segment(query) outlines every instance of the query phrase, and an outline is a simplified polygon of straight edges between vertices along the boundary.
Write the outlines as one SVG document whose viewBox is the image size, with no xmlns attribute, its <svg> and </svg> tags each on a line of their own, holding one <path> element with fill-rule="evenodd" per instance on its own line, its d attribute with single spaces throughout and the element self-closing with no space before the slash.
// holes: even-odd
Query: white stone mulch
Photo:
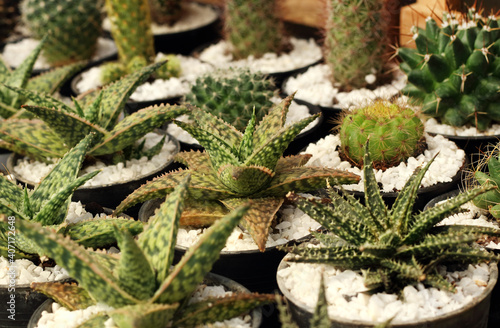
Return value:
<svg viewBox="0 0 500 328">
<path fill-rule="evenodd" d="M 254 56 L 249 56 L 248 58 L 240 60 L 233 60 L 233 56 L 230 52 L 231 44 L 223 40 L 215 44 L 208 47 L 200 52 L 199 58 L 203 61 L 210 63 L 219 68 L 236 67 L 246 67 L 255 72 L 259 71 L 266 74 L 284 72 L 306 67 L 315 63 L 322 59 L 322 55 L 321 48 L 312 38 L 307 40 L 291 37 L 290 40 L 292 47 L 290 52 L 281 54 L 271 53 L 264 54 L 261 58 L 254 58 Z"/>
<path fill-rule="evenodd" d="M 18 42 L 14 42 L 6 44 L 3 50 L 2 57 L 6 64 L 12 67 L 18 67 L 25 59 L 36 47 L 39 43 L 39 41 L 31 38 L 24 38 Z M 113 40 L 106 38 L 102 38 L 98 38 L 96 53 L 91 60 L 96 61 L 112 55 L 116 54 L 117 50 Z M 34 65 L 34 69 L 48 69 L 52 67 L 50 65 L 43 56 L 43 50 Z"/>
<path fill-rule="evenodd" d="M 377 182 L 382 183 L 382 192 L 392 192 L 401 190 L 408 179 L 417 167 L 425 165 L 435 154 L 439 153 L 422 180 L 422 186 L 426 187 L 443 182 L 450 182 L 463 166 L 465 159 L 465 152 L 457 147 L 455 143 L 447 139 L 440 135 L 432 136 L 425 134 L 425 138 L 429 148 L 422 154 L 415 158 L 411 157 L 405 162 L 401 162 L 398 166 L 386 169 L 385 171 L 379 170 L 375 170 L 375 175 Z M 356 185 L 344 185 L 343 188 L 347 190 L 364 191 L 363 183 L 362 170 L 341 159 L 339 153 L 340 139 L 338 136 L 331 134 L 308 146 L 304 152 L 312 155 L 312 157 L 306 165 L 315 166 L 323 166 L 346 170 L 362 176 L 360 182 Z"/>
<path fill-rule="evenodd" d="M 480 136 L 496 136 L 500 135 L 500 124 L 494 124 L 489 128 L 485 131 L 478 131 L 476 127 L 471 126 L 455 127 L 448 125 L 444 124 L 440 124 L 437 120 L 433 118 L 429 118 L 425 123 L 425 130 L 429 132 L 436 133 L 453 136 L 469 136 L 473 137 Z"/>
<path fill-rule="evenodd" d="M 87 320 L 93 315 L 101 312 L 114 310 L 113 308 L 104 304 L 100 303 L 82 310 L 71 311 L 54 302 L 52 305 L 51 312 L 44 311 L 36 327 L 41 328 L 69 328 L 76 327 Z M 223 286 L 212 286 L 200 285 L 194 293 L 193 296 L 189 302 L 199 301 L 211 297 L 221 297 L 231 295 L 232 291 L 226 291 Z M 247 314 L 227 320 L 206 325 L 199 327 L 214 328 L 251 328 L 251 316 Z M 116 328 L 114 321 L 110 318 L 105 323 L 104 328 Z"/>
<path fill-rule="evenodd" d="M 47 267 L 37 266 L 27 259 L 16 259 L 14 266 L 16 269 L 16 285 L 27 285 L 33 282 L 41 282 L 54 281 L 69 278 L 69 276 L 66 270 L 57 265 L 53 267 Z M 81 202 L 71 202 L 68 211 L 65 221 L 70 224 L 93 219 L 105 218 L 109 215 L 102 213 L 95 215 L 86 211 Z M 11 266 L 6 258 L 0 256 L 0 285 L 7 285 L 10 278 L 8 274 L 9 269 Z"/>
<path fill-rule="evenodd" d="M 290 106 L 288 114 L 285 122 L 285 126 L 288 126 L 305 118 L 311 116 L 311 113 L 306 105 L 301 105 L 293 101 Z M 170 123 L 167 128 L 167 132 L 178 140 L 185 143 L 196 145 L 200 143 L 194 138 L 187 132 L 173 123 Z M 309 130 L 315 127 L 319 123 L 319 119 L 316 119 L 303 129 L 301 133 Z M 185 115 L 176 118 L 181 121 L 189 122 L 189 118 Z M 279 103 L 283 99 L 275 97 L 271 100 L 275 103 Z"/>
<path fill-rule="evenodd" d="M 183 5 L 184 13 L 182 17 L 178 21 L 171 25 L 164 24 L 160 25 L 153 22 L 151 28 L 154 35 L 173 33 L 177 33 L 192 30 L 206 26 L 216 21 L 219 15 L 216 10 L 209 6 L 191 2 L 182 4 Z M 111 25 L 109 19 L 105 18 L 103 21 L 103 29 L 107 31 L 111 31 Z"/>
<path fill-rule="evenodd" d="M 130 97 L 131 100 L 138 101 L 147 101 L 179 97 L 189 92 L 197 77 L 214 70 L 213 66 L 203 62 L 193 57 L 185 56 L 177 54 L 176 56 L 179 60 L 181 65 L 181 73 L 179 77 L 174 77 L 167 79 L 157 79 L 151 82 L 146 82 L 139 86 Z M 76 90 L 79 94 L 91 89 L 102 86 L 101 77 L 101 66 L 96 66 L 86 71 L 81 74 L 81 80 L 76 83 Z M 159 58 L 164 54 L 158 53 L 156 58 Z"/>
<path fill-rule="evenodd" d="M 323 275 L 326 288 L 326 296 L 328 303 L 328 313 L 331 319 L 339 318 L 360 320 L 381 323 L 394 317 L 392 324 L 401 324 L 445 314 L 463 307 L 482 293 L 485 289 L 489 280 L 490 271 L 488 264 L 470 265 L 464 271 L 447 272 L 445 266 L 440 266 L 439 271 L 446 279 L 454 284 L 457 291 L 453 293 L 439 290 L 435 288 L 426 288 L 420 283 L 415 286 L 406 286 L 402 291 L 403 299 L 396 294 L 380 293 L 369 295 L 362 293 L 367 289 L 364 285 L 362 275 L 358 272 L 347 270 L 339 270 L 327 265 L 296 263 L 286 263 L 284 267 L 278 270 L 278 280 L 282 279 L 283 286 L 294 296 L 292 300 L 312 312 L 316 304 L 319 290 L 321 275 Z"/>
<path fill-rule="evenodd" d="M 176 143 L 167 137 L 161 152 L 153 157 L 149 161 L 146 156 L 139 159 L 133 159 L 126 161 L 126 163 L 119 163 L 115 165 L 106 165 L 103 161 L 98 161 L 93 165 L 85 167 L 80 171 L 80 175 L 92 172 L 96 170 L 102 170 L 95 177 L 85 183 L 83 187 L 90 187 L 101 186 L 116 183 L 121 183 L 138 179 L 157 170 L 162 167 L 172 159 L 176 152 Z M 28 181 L 35 183 L 39 183 L 43 177 L 49 173 L 55 165 L 32 160 L 25 158 L 20 158 L 14 168 L 15 172 Z M 161 140 L 162 136 L 154 133 L 148 133 L 146 137 L 145 149 L 151 148 Z"/>
</svg>

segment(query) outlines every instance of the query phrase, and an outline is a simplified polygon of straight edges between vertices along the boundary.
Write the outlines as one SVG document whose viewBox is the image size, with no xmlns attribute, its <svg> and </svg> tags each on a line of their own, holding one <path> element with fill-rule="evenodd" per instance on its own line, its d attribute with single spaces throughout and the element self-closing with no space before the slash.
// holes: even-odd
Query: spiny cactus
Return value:
<svg viewBox="0 0 500 328">
<path fill-rule="evenodd" d="M 242 59 L 252 55 L 258 58 L 268 52 L 281 53 L 288 45 L 283 23 L 277 15 L 277 1 L 273 0 L 225 0 L 224 17 L 224 38 L 231 44 L 233 57 L 235 59 Z"/>
<path fill-rule="evenodd" d="M 381 100 L 376 100 L 362 107 L 346 110 L 338 128 L 341 142 L 341 153 L 357 166 L 362 167 L 364 152 L 364 146 L 370 137 L 370 154 L 376 167 L 387 168 L 398 164 L 416 154 L 422 144 L 424 126 L 421 120 L 413 110 L 402 104 Z"/>
<path fill-rule="evenodd" d="M 55 93 L 70 77 L 83 68 L 84 62 L 77 63 L 66 65 L 38 75 L 31 78 L 34 64 L 46 42 L 46 38 L 43 38 L 37 46 L 18 67 L 14 71 L 0 58 L 0 117 L 4 118 L 8 118 L 14 115 L 18 117 L 22 115 L 20 112 L 20 106 L 25 103 L 25 98 L 16 93 L 11 91 L 2 85 L 3 84 L 10 87 L 25 88 L 33 91 L 46 93 L 50 95 Z"/>
<path fill-rule="evenodd" d="M 4 41 L 13 31 L 18 19 L 19 15 L 19 0 L 0 0 L 0 43 Z"/>
<path fill-rule="evenodd" d="M 126 102 L 137 86 L 144 82 L 150 74 L 164 63 L 157 63 L 143 68 L 100 90 L 95 90 L 83 95 L 79 101 L 74 100 L 74 108 L 48 95 L 35 93 L 28 90 L 8 87 L 38 104 L 22 106 L 25 110 L 37 116 L 40 120 L 11 119 L 0 122 L 0 137 L 9 144 L 3 146 L 8 148 L 15 152 L 45 161 L 55 157 L 60 158 L 65 152 L 91 132 L 95 133 L 98 140 L 88 154 L 92 156 L 99 156 L 104 160 L 116 162 L 125 160 L 124 154 L 134 154 L 135 143 L 145 135 L 175 117 L 187 113 L 189 106 L 164 105 L 147 107 L 132 114 L 119 121 L 119 116 L 122 112 Z M 162 147 L 154 147 L 158 152 Z"/>
<path fill-rule="evenodd" d="M 451 13 L 444 12 L 441 19 L 441 26 L 432 18 L 427 18 L 425 30 L 414 26 L 413 30 L 416 49 L 398 47 L 396 53 L 402 61 L 400 69 L 408 75 L 408 85 L 402 90 L 403 94 L 407 95 L 417 104 L 421 105 L 423 113 L 436 118 L 442 123 L 454 126 L 473 125 L 480 131 L 484 131 L 494 122 L 500 122 L 500 18 L 493 15 L 484 18 L 473 6 L 466 16 L 459 18 Z"/>
<path fill-rule="evenodd" d="M 179 20 L 182 15 L 183 11 L 182 4 L 183 0 L 149 0 L 149 4 L 151 9 L 151 16 L 153 21 L 158 24 L 172 24 Z"/>
<path fill-rule="evenodd" d="M 241 131 L 245 129 L 254 111 L 255 111 L 257 123 L 268 113 L 273 103 L 270 98 L 278 94 L 273 81 L 266 78 L 262 73 L 253 73 L 246 69 L 231 69 L 227 70 L 221 70 L 199 77 L 191 88 L 191 90 L 183 100 L 217 116 Z"/>
<path fill-rule="evenodd" d="M 48 34 L 47 44 L 44 48 L 43 55 L 52 66 L 57 66 L 77 61 L 86 60 L 90 59 L 95 53 L 97 44 L 97 38 L 102 34 L 102 0 L 23 0 L 20 7 L 23 21 L 35 38 L 39 39 Z"/>
<path fill-rule="evenodd" d="M 183 152 L 176 155 L 176 160 L 186 165 L 189 169 L 170 172 L 143 185 L 127 197 L 116 209 L 115 213 L 119 213 L 132 205 L 170 193 L 184 176 L 191 174 L 192 178 L 188 195 L 191 200 L 189 215 L 186 219 L 188 225 L 206 226 L 231 209 L 252 199 L 252 206 L 244 218 L 243 224 L 249 231 L 261 251 L 264 251 L 270 226 L 288 191 L 306 192 L 325 187 L 327 180 L 334 184 L 359 182 L 359 176 L 351 173 L 335 169 L 314 167 L 303 167 L 311 155 L 281 156 L 289 144 L 317 115 L 306 118 L 288 127 L 284 127 L 286 117 L 293 95 L 286 98 L 280 105 L 274 105 L 269 114 L 257 125 L 255 115 L 251 119 L 244 133 L 211 114 L 196 108 L 191 112 L 196 124 L 191 124 L 175 121 L 175 123 L 188 132 L 205 148 L 206 152 Z"/>
<path fill-rule="evenodd" d="M 498 150 L 498 144 L 488 155 L 483 158 L 474 172 L 472 178 L 481 185 L 486 186 L 494 186 L 498 188 L 500 185 L 500 160 Z M 490 214 L 496 219 L 500 221 L 500 193 L 498 189 L 494 189 L 483 194 L 477 197 L 472 202 L 478 207 L 489 211 Z M 486 170 L 482 169 L 486 168 Z"/>
<path fill-rule="evenodd" d="M 298 207 L 335 235 L 314 233 L 324 246 L 318 248 L 298 247 L 283 247 L 297 256 L 289 260 L 294 262 L 325 263 L 346 269 L 361 270 L 365 277 L 365 285 L 370 289 L 381 289 L 387 292 L 397 292 L 409 284 L 420 283 L 453 292 L 454 287 L 438 273 L 437 266 L 443 263 L 478 263 L 482 261 L 498 261 L 499 257 L 484 250 L 473 247 L 471 243 L 481 238 L 484 234 L 500 236 L 500 229 L 464 226 L 450 226 L 434 227 L 444 218 L 457 212 L 461 205 L 494 188 L 490 186 L 475 188 L 419 213 L 411 213 L 421 181 L 431 162 L 422 169 L 417 169 L 404 186 L 391 209 L 384 204 L 376 181 L 367 142 L 365 149 L 363 173 L 365 188 L 365 205 L 347 193 L 340 194 L 332 189 L 328 189 L 330 200 L 326 199 L 320 202 L 293 194 L 288 195 L 288 199 L 296 203 Z"/>
<path fill-rule="evenodd" d="M 70 309 L 82 309 L 99 302 L 112 306 L 114 310 L 98 313 L 85 323 L 101 327 L 103 322 L 111 318 L 118 327 L 130 327 L 132 321 L 135 327 L 193 327 L 199 324 L 225 320 L 242 314 L 255 307 L 274 301 L 274 295 L 256 294 L 234 294 L 229 296 L 188 303 L 192 294 L 216 261 L 229 236 L 249 206 L 241 206 L 223 218 L 206 231 L 199 243 L 189 250 L 175 266 L 171 267 L 173 263 L 176 235 L 189 181 L 188 175 L 168 197 L 136 241 L 126 229 L 115 227 L 115 235 L 121 252 L 118 258 L 112 255 L 95 253 L 87 250 L 68 239 L 62 241 L 59 235 L 34 223 L 22 222 L 15 227 L 30 238 L 73 277 L 79 283 L 78 287 L 58 284 L 33 284 L 34 289 L 43 292 Z"/>
<path fill-rule="evenodd" d="M 73 192 L 87 181 L 96 175 L 99 171 L 93 172 L 78 178 L 78 174 L 86 152 L 93 141 L 93 135 L 89 135 L 81 141 L 63 157 L 33 191 L 23 188 L 12 182 L 0 174 L 0 214 L 10 217 L 14 217 L 16 225 L 22 220 L 37 222 L 44 226 L 50 226 L 65 235 L 87 247 L 103 247 L 115 243 L 114 227 L 118 226 L 135 235 L 142 231 L 142 223 L 129 219 L 108 217 L 70 224 L 64 223 Z M 5 257 L 9 256 L 9 248 L 16 247 L 15 256 L 32 258 L 44 254 L 29 237 L 22 234 L 16 234 L 15 243 L 10 242 L 9 226 L 3 222 L 0 225 L 0 254 Z"/>
<path fill-rule="evenodd" d="M 349 0 L 345 1 L 327 0 L 326 4 L 327 20 L 325 24 L 323 55 L 325 62 L 330 69 L 332 82 L 339 85 L 346 90 L 361 88 L 367 85 L 366 76 L 372 73 L 380 77 L 387 62 L 388 42 L 390 14 L 386 7 L 386 2 L 377 0 Z"/>
</svg>

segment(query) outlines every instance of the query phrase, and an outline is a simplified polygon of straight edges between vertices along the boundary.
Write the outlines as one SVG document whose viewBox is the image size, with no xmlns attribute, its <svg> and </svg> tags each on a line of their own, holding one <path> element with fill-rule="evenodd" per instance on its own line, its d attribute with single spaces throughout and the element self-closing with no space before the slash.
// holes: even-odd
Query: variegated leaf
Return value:
<svg viewBox="0 0 500 328">
<path fill-rule="evenodd" d="M 32 73 L 33 67 L 41 51 L 47 37 L 43 37 L 39 43 L 16 69 L 11 73 L 9 77 L 4 84 L 11 86 L 18 87 L 24 87 Z"/>
<path fill-rule="evenodd" d="M 324 278 L 322 275 L 321 279 L 319 291 L 318 300 L 311 319 L 310 322 L 310 328 L 330 328 L 332 324 L 329 318 L 328 311 L 328 303 L 326 297 L 326 290 Z"/>
<path fill-rule="evenodd" d="M 180 152 L 176 154 L 174 160 L 187 166 L 191 171 L 199 170 L 207 171 L 211 170 L 210 159 L 208 153 L 203 151 L 195 150 L 187 151 Z"/>
<path fill-rule="evenodd" d="M 75 74 L 80 71 L 86 66 L 86 62 L 79 62 L 75 63 L 56 68 L 38 75 L 29 79 L 25 89 L 27 89 L 49 94 L 52 94 L 59 90 L 64 83 Z"/>
<path fill-rule="evenodd" d="M 44 294 L 69 310 L 72 311 L 83 309 L 96 304 L 96 301 L 89 295 L 85 289 L 80 287 L 75 284 L 54 282 L 32 282 L 30 286 L 35 291 Z"/>
<path fill-rule="evenodd" d="M 269 112 L 260 122 L 256 128 L 254 135 L 254 149 L 261 148 L 263 144 L 267 143 L 269 139 L 275 135 L 284 127 L 289 107 L 290 106 L 294 96 L 294 94 L 285 98 L 280 104 L 276 104 L 271 108 Z"/>
<path fill-rule="evenodd" d="M 152 304 L 148 303 L 146 304 L 140 304 L 123 307 L 109 312 L 109 315 L 119 328 L 143 328 L 164 327 L 168 327 L 170 322 L 173 317 L 175 312 L 178 308 L 178 304 Z"/>
<path fill-rule="evenodd" d="M 0 56 L 0 83 L 4 83 L 7 80 L 11 73 L 11 69 L 10 68 Z"/>
<path fill-rule="evenodd" d="M 220 219 L 224 216 L 228 214 L 228 209 L 218 201 L 211 201 L 200 199 L 193 199 L 189 198 L 185 200 L 185 207 L 180 220 L 180 225 L 185 226 L 203 227 L 207 227 L 211 225 Z"/>
<path fill-rule="evenodd" d="M 100 143 L 89 152 L 94 155 L 98 155 L 111 154 L 123 149 L 128 146 L 132 145 L 139 139 L 148 133 L 159 127 L 168 121 L 187 112 L 187 107 L 174 105 L 166 105 L 154 106 L 144 108 L 126 117 L 122 120 L 110 131 L 105 133 Z"/>
<path fill-rule="evenodd" d="M 16 119 L 11 119 L 7 120 L 0 120 L 0 137 L 7 143 L 4 147 L 19 154 L 24 155 L 46 162 L 51 158 L 61 158 L 71 148 L 66 146 L 62 140 L 42 121 L 38 120 Z"/>
<path fill-rule="evenodd" d="M 121 229 L 115 228 L 115 236 L 121 253 L 117 267 L 113 273 L 117 277 L 119 286 L 129 294 L 134 297 L 140 300 L 145 301 L 152 297 L 156 288 L 155 269 L 137 243 L 127 229 Z"/>
<path fill-rule="evenodd" d="M 261 252 L 265 252 L 266 243 L 268 238 L 270 225 L 274 219 L 277 212 L 283 203 L 285 198 L 274 198 L 268 197 L 266 198 L 255 198 L 251 199 L 251 206 L 247 213 L 243 217 L 244 221 L 242 223 L 252 237 Z M 240 198 L 232 198 L 220 201 L 230 209 L 234 209 L 236 207 L 249 200 L 248 199 Z"/>
<path fill-rule="evenodd" d="M 91 133 L 95 133 L 97 140 L 100 140 L 107 132 L 102 128 L 73 113 L 69 113 L 59 109 L 34 106 L 27 106 L 23 106 L 23 108 L 32 113 L 42 120 L 52 129 L 53 129 L 56 135 L 63 140 L 68 147 L 73 147 L 81 140 Z"/>
<path fill-rule="evenodd" d="M 192 110 L 192 114 L 197 124 L 198 128 L 206 132 L 224 140 L 232 149 L 236 149 L 240 145 L 243 134 L 239 131 L 233 126 L 229 124 L 220 118 L 210 113 L 195 107 Z"/>
<path fill-rule="evenodd" d="M 369 139 L 365 145 L 365 152 L 363 160 L 364 188 L 365 201 L 365 205 L 370 212 L 373 218 L 377 218 L 384 223 L 384 225 L 388 227 L 392 227 L 394 223 L 389 221 L 388 212 L 387 206 L 382 198 L 378 184 L 376 180 L 371 159 L 369 152 Z"/>
<path fill-rule="evenodd" d="M 39 107 L 57 108 L 63 110 L 67 112 L 74 112 L 74 110 L 63 102 L 47 93 L 25 88 L 21 88 L 10 86 L 5 87 L 20 95 L 25 101 L 21 105 L 27 105 L 26 102 L 30 105 L 35 105 Z"/>
<path fill-rule="evenodd" d="M 97 312 L 99 313 L 92 315 L 89 319 L 75 327 L 76 328 L 100 328 L 105 326 L 106 321 L 108 321 L 109 317 L 106 313 L 102 312 Z"/>
<path fill-rule="evenodd" d="M 14 209 L 19 209 L 23 202 L 23 192 L 21 188 L 16 184 L 8 179 L 4 175 L 0 175 L 0 202 L 6 206 L 10 206 Z"/>
<path fill-rule="evenodd" d="M 4 103 L 1 100 L 0 102 L 0 117 L 4 119 L 10 118 L 11 117 L 17 113 L 17 109 L 14 107 Z M 1 90 L 0 91 L 0 96 L 1 94 Z"/>
<path fill-rule="evenodd" d="M 283 157 L 280 158 L 277 163 L 274 171 L 278 171 L 294 167 L 300 167 L 305 165 L 309 160 L 312 156 L 311 154 L 297 154 L 299 155 L 294 155 Z"/>
<path fill-rule="evenodd" d="M 217 173 L 220 181 L 230 190 L 241 197 L 249 196 L 254 194 L 266 187 L 274 176 L 274 172 L 266 167 L 260 166 L 243 166 L 226 164 L 220 167 Z"/>
<path fill-rule="evenodd" d="M 171 266 L 173 262 L 176 239 L 180 219 L 184 206 L 184 200 L 187 194 L 187 188 L 190 181 L 190 175 L 186 175 L 179 184 L 166 198 L 154 216 L 149 219 L 149 223 L 144 232 L 139 237 L 138 242 L 146 257 L 156 272 L 155 282 L 160 286 L 168 274 Z"/>
<path fill-rule="evenodd" d="M 227 239 L 249 208 L 248 205 L 239 208 L 225 216 L 205 231 L 196 244 L 192 245 L 179 262 L 175 266 L 169 275 L 162 284 L 153 298 L 152 302 L 171 303 L 179 301 L 185 298 L 192 293 L 205 276 L 211 269 L 213 264 L 219 257 L 221 249 L 224 247 Z"/>
</svg>

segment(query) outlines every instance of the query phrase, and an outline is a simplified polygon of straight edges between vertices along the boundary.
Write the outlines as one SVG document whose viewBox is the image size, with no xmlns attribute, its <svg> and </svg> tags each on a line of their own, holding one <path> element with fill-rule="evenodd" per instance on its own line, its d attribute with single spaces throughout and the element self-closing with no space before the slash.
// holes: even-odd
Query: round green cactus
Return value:
<svg viewBox="0 0 500 328">
<path fill-rule="evenodd" d="M 271 99 L 276 93 L 275 83 L 260 73 L 253 73 L 246 69 L 231 69 L 229 70 L 222 70 L 198 78 L 192 87 L 190 92 L 185 96 L 185 101 L 194 105 L 221 118 L 235 127 L 243 132 L 255 109 L 257 122 L 261 120 L 268 112 L 272 105 Z"/>
<path fill-rule="evenodd" d="M 483 18 L 475 8 L 470 8 L 467 16 L 459 19 L 452 14 L 443 13 L 441 26 L 432 18 L 426 19 L 426 29 L 413 27 L 416 49 L 406 48 L 397 48 L 397 55 L 403 60 L 399 68 L 408 75 L 408 85 L 403 89 L 403 93 L 411 97 L 414 103 L 421 105 L 423 113 L 436 118 L 442 123 L 454 126 L 473 125 L 480 131 L 484 131 L 494 122 L 500 122 L 500 18 L 493 15 Z"/>
<path fill-rule="evenodd" d="M 95 52 L 97 44 L 97 39 L 102 31 L 102 1 L 90 0 L 24 0 L 21 4 L 20 8 L 23 22 L 30 30 L 35 38 L 40 39 L 47 34 L 49 34 L 43 53 L 48 62 L 55 66 L 61 65 L 77 61 L 90 59 Z"/>
<path fill-rule="evenodd" d="M 179 59 L 176 55 L 172 54 L 167 54 L 169 55 L 164 55 L 159 58 L 156 60 L 157 62 L 167 60 L 167 62 L 158 69 L 155 75 L 159 78 L 162 79 L 168 79 L 174 77 L 179 77 L 181 73 L 181 63 Z"/>
<path fill-rule="evenodd" d="M 415 112 L 410 108 L 383 100 L 377 100 L 369 105 L 352 110 L 346 111 L 339 128 L 339 135 L 341 142 L 341 153 L 349 159 L 354 164 L 361 166 L 363 162 L 364 150 L 364 146 L 368 138 L 370 138 L 370 143 L 369 150 L 373 159 L 374 165 L 384 168 L 397 164 L 414 155 L 418 150 L 423 137 L 424 126 L 421 120 Z"/>
</svg>

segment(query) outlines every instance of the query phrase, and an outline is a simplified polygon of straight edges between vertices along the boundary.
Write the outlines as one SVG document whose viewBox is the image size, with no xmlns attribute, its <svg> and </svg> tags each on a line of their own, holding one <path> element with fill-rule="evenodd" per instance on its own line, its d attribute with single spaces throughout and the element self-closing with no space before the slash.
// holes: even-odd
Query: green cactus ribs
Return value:
<svg viewBox="0 0 500 328">
<path fill-rule="evenodd" d="M 499 151 L 500 144 L 498 144 L 481 159 L 475 168 L 473 172 L 470 173 L 467 180 L 470 185 L 473 186 L 477 185 L 499 187 L 500 185 L 500 149 Z M 477 197 L 473 201 L 474 205 L 482 209 L 487 210 L 492 217 L 500 223 L 500 193 L 498 189 L 494 189 Z"/>
<path fill-rule="evenodd" d="M 415 156 L 423 152 L 426 147 L 424 135 L 424 126 L 418 114 L 412 109 L 400 102 L 392 102 L 384 100 L 375 100 L 362 107 L 344 110 L 341 124 L 337 127 L 341 143 L 340 156 L 358 167 L 362 167 L 364 155 L 364 145 L 370 138 L 370 150 L 374 167 L 383 170 L 405 161 L 410 157 Z"/>
<path fill-rule="evenodd" d="M 397 48 L 396 53 L 401 60 L 400 69 L 408 76 L 408 84 L 403 90 L 403 94 L 408 95 L 414 103 L 420 105 L 424 114 L 434 117 L 442 123 L 457 127 L 464 126 L 474 126 L 480 131 L 486 131 L 494 122 L 500 122 L 500 18 L 492 14 L 486 17 L 481 16 L 481 12 L 475 6 L 469 9 L 468 14 L 462 17 L 457 17 L 452 13 L 443 12 L 440 24 L 431 18 L 427 18 L 425 30 L 414 26 L 413 30 L 416 49 L 404 48 Z"/>
<path fill-rule="evenodd" d="M 44 49 L 44 56 L 53 66 L 57 66 L 77 61 L 90 59 L 95 52 L 97 43 L 97 38 L 101 35 L 102 29 L 102 1 L 90 0 L 23 0 L 20 7 L 23 21 L 30 30 L 35 38 L 39 39 L 48 34 L 47 44 Z"/>
</svg>

